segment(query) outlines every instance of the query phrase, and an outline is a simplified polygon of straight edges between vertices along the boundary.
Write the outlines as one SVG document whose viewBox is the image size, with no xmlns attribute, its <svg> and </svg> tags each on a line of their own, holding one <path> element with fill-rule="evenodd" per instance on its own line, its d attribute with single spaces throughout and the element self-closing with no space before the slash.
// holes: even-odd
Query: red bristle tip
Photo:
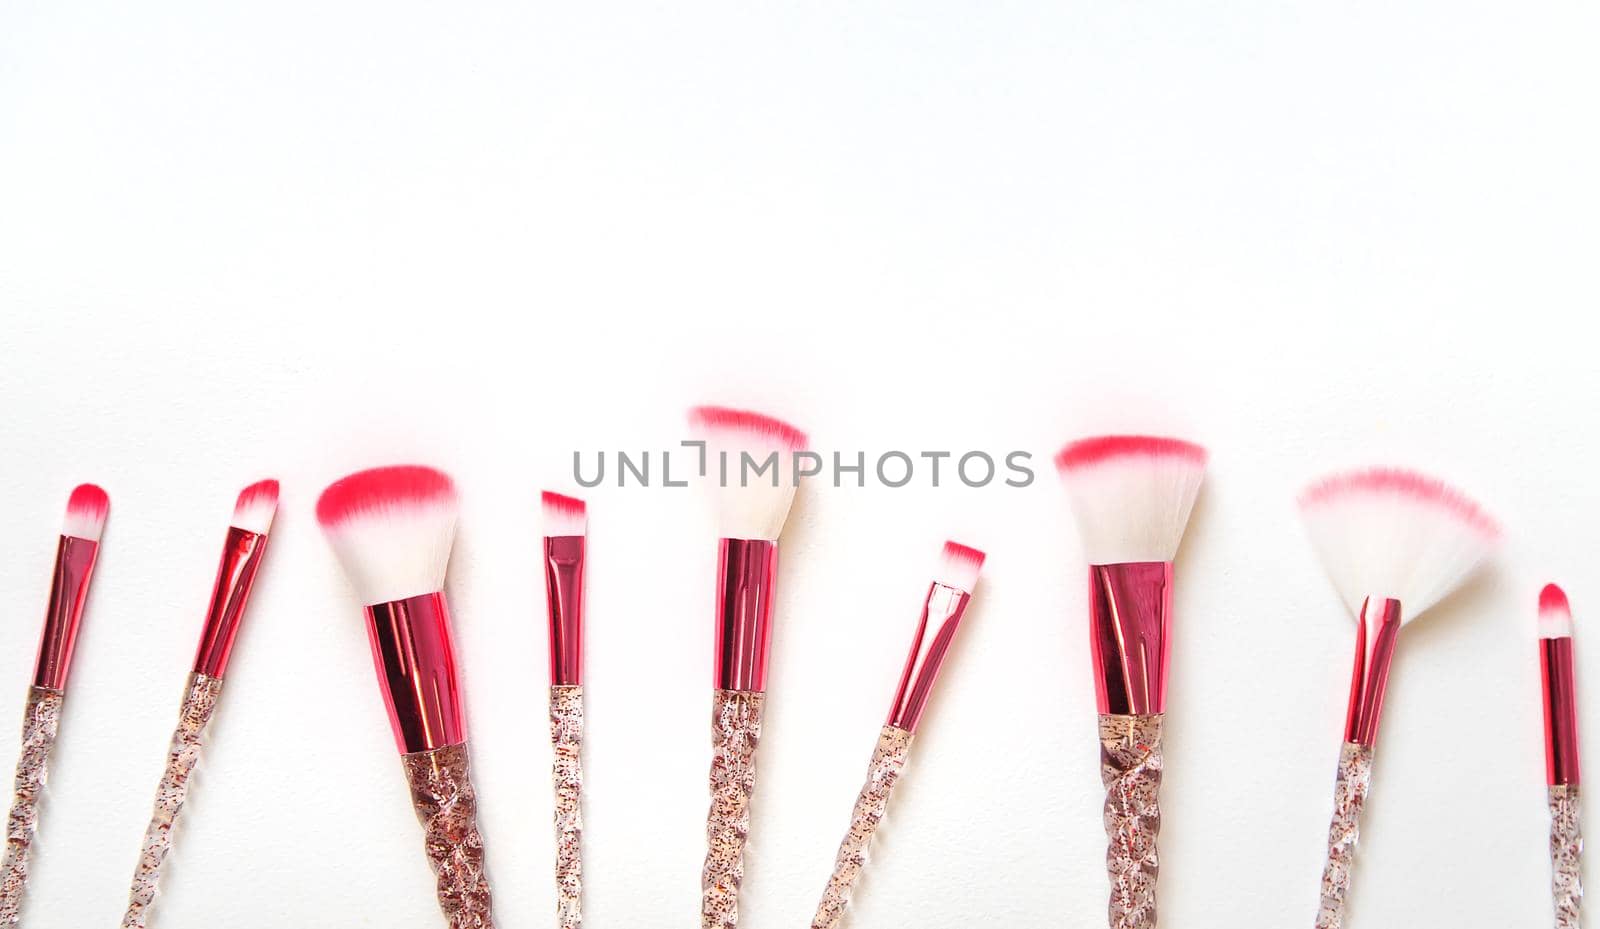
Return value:
<svg viewBox="0 0 1600 929">
<path fill-rule="evenodd" d="M 544 491 L 541 495 L 542 505 L 549 511 L 575 515 L 583 515 L 586 511 L 586 502 L 580 499 L 549 491 Z"/>
<path fill-rule="evenodd" d="M 267 479 L 250 485 L 240 492 L 237 498 L 232 524 L 237 527 L 252 532 L 265 534 L 269 531 L 278 505 L 279 493 L 279 482 L 274 479 Z"/>
<path fill-rule="evenodd" d="M 1539 608 L 1541 612 L 1560 612 L 1570 615 L 1570 608 L 1567 596 L 1562 589 L 1554 583 L 1549 583 L 1541 591 L 1539 599 Z"/>
<path fill-rule="evenodd" d="M 1200 445 L 1175 438 L 1137 435 L 1112 435 L 1080 439 L 1067 444 L 1054 458 L 1058 469 L 1064 470 L 1092 465 L 1123 457 L 1174 457 L 1187 459 L 1202 464 L 1206 461 L 1207 451 Z"/>
<path fill-rule="evenodd" d="M 808 438 L 805 433 L 784 421 L 755 412 L 716 406 L 699 406 L 691 409 L 689 416 L 692 426 L 708 430 L 724 430 L 751 433 L 766 436 L 793 451 L 804 449 L 808 444 Z"/>
<path fill-rule="evenodd" d="M 984 551 L 952 541 L 946 541 L 942 556 L 950 560 L 963 563 L 969 563 L 980 568 L 987 556 Z"/>
<path fill-rule="evenodd" d="M 1313 506 L 1354 493 L 1389 493 L 1442 507 L 1451 511 L 1472 528 L 1489 538 L 1498 538 L 1501 531 L 1497 522 L 1479 507 L 1475 501 L 1441 481 L 1411 470 L 1392 467 L 1375 467 L 1332 476 L 1308 488 L 1300 497 L 1301 507 Z"/>
<path fill-rule="evenodd" d="M 393 506 L 453 499 L 456 490 L 450 478 L 442 472 L 425 466 L 402 465 L 376 468 L 352 474 L 334 483 L 324 490 L 317 503 L 316 511 L 319 522 L 325 526 L 334 525 L 354 514 Z"/>
<path fill-rule="evenodd" d="M 87 483 L 78 486 L 72 492 L 67 503 L 63 534 L 92 541 L 99 541 L 109 510 L 109 497 L 103 489 L 96 485 Z"/>
</svg>

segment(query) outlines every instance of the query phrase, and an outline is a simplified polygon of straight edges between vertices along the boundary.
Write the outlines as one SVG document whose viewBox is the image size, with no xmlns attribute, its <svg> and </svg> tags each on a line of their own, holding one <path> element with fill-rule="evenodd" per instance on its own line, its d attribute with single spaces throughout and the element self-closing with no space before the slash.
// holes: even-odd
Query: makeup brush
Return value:
<svg viewBox="0 0 1600 929">
<path fill-rule="evenodd" d="M 707 824 L 707 849 L 702 876 L 702 929 L 734 929 L 738 922 L 738 894 L 743 875 L 743 854 L 749 827 L 757 748 L 766 693 L 779 538 L 797 487 L 792 454 L 806 447 L 806 435 L 784 422 L 759 414 L 717 407 L 699 407 L 690 412 L 691 433 L 704 443 L 703 473 L 709 478 L 720 538 L 715 621 L 715 675 L 713 709 L 713 758 L 710 775 L 711 804 Z"/>
<path fill-rule="evenodd" d="M 1548 800 L 1551 816 L 1552 887 L 1556 929 L 1577 929 L 1580 923 L 1582 894 L 1581 877 L 1581 850 L 1580 765 L 1573 646 L 1573 624 L 1567 597 L 1560 587 L 1549 583 L 1540 594 L 1538 628 L 1545 731 Z"/>
<path fill-rule="evenodd" d="M 192 774 L 198 763 L 204 737 L 222 691 L 227 664 L 255 578 L 264 556 L 271 524 L 277 508 L 279 489 L 277 480 L 261 480 L 239 493 L 222 553 L 195 660 L 185 686 L 178 719 L 132 881 L 122 929 L 144 929 L 173 843 L 173 829 L 187 797 Z"/>
<path fill-rule="evenodd" d="M 364 610 L 376 671 L 418 817 L 424 829 L 426 854 L 437 879 L 437 897 L 450 929 L 492 929 L 491 896 L 476 813 L 476 795 L 470 778 L 466 723 L 460 693 L 448 606 L 443 588 L 458 512 L 457 493 L 448 475 L 424 466 L 395 466 L 357 472 L 330 485 L 318 500 L 317 517 Z"/>
<path fill-rule="evenodd" d="M 1340 929 L 1343 925 L 1361 816 L 1370 785 L 1374 747 L 1391 663 L 1401 629 L 1456 589 L 1494 549 L 1500 528 L 1469 498 L 1439 481 L 1409 470 L 1378 468 L 1334 475 L 1311 486 L 1300 497 L 1300 508 L 1312 542 L 1339 594 L 1357 621 L 1355 658 L 1343 745 L 1338 765 L 1333 812 L 1316 929 Z"/>
<path fill-rule="evenodd" d="M 581 754 L 584 725 L 584 706 L 582 678 L 583 596 L 587 519 L 585 501 L 546 491 L 542 495 L 545 534 L 544 552 L 550 655 L 550 679 L 549 704 L 555 798 L 557 921 L 559 929 L 577 929 L 582 923 L 582 773 Z"/>
<path fill-rule="evenodd" d="M 16 769 L 13 803 L 8 817 L 5 853 L 0 865 L 0 927 L 18 924 L 28 873 L 29 856 L 38 820 L 38 803 L 46 781 L 49 756 L 55 743 L 70 666 L 109 505 L 107 494 L 94 484 L 82 484 L 71 493 L 59 542 L 48 604 L 32 682 L 27 695 L 20 756 Z"/>
<path fill-rule="evenodd" d="M 1204 476 L 1207 453 L 1201 446 L 1171 438 L 1140 436 L 1102 436 L 1071 442 L 1055 457 L 1068 492 L 1088 565 L 1090 646 L 1096 685 L 1102 780 L 1106 790 L 1104 817 L 1108 841 L 1107 866 L 1111 889 L 1108 916 L 1110 929 L 1153 929 L 1157 924 L 1158 835 L 1160 826 L 1159 788 L 1163 769 L 1162 736 L 1172 619 L 1173 563 Z"/>
<path fill-rule="evenodd" d="M 855 803 L 848 832 L 838 848 L 834 868 L 812 921 L 812 929 L 835 929 L 841 921 L 866 862 L 870 844 L 885 815 L 890 795 L 904 768 L 916 730 L 946 654 L 969 601 L 985 557 L 983 552 L 949 540 L 944 547 L 938 569 L 925 597 L 916 631 L 886 723 L 879 735 L 865 783 Z"/>
</svg>

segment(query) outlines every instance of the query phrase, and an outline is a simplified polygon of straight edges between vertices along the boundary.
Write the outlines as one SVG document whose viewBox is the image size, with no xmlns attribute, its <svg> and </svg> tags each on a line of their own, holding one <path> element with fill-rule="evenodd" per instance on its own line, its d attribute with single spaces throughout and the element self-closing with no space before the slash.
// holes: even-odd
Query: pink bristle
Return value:
<svg viewBox="0 0 1600 929">
<path fill-rule="evenodd" d="M 67 505 L 62 535 L 98 542 L 101 537 L 109 509 L 109 498 L 105 491 L 96 485 L 87 483 L 78 486 L 72 491 Z"/>
<path fill-rule="evenodd" d="M 1549 611 L 1563 613 L 1570 615 L 1570 608 L 1568 599 L 1562 588 L 1553 583 L 1549 583 L 1541 591 L 1539 599 L 1539 608 L 1541 612 Z"/>
<path fill-rule="evenodd" d="M 716 406 L 701 406 L 690 409 L 691 426 L 709 431 L 722 431 L 752 434 L 770 439 L 774 445 L 793 451 L 804 450 L 808 444 L 808 438 L 804 432 L 781 420 L 755 412 Z"/>
<path fill-rule="evenodd" d="M 1063 471 L 1102 463 L 1117 458 L 1134 456 L 1155 457 L 1178 457 L 1204 465 L 1208 454 L 1202 446 L 1183 440 L 1165 437 L 1138 435 L 1108 435 L 1075 440 L 1062 448 L 1055 458 L 1056 467 Z"/>
<path fill-rule="evenodd" d="M 942 550 L 939 569 L 936 578 L 937 582 L 971 593 L 975 585 L 986 557 L 983 551 L 952 541 L 947 541 Z"/>
<path fill-rule="evenodd" d="M 1498 523 L 1480 508 L 1476 502 L 1443 482 L 1411 470 L 1392 467 L 1375 467 L 1368 469 L 1335 475 L 1313 485 L 1303 492 L 1300 498 L 1301 508 L 1310 508 L 1355 493 L 1388 493 L 1443 507 L 1453 512 L 1466 524 L 1489 540 L 1497 540 L 1501 533 Z"/>
<path fill-rule="evenodd" d="M 401 506 L 453 501 L 456 495 L 454 484 L 447 475 L 435 469 L 423 466 L 402 465 L 370 469 L 347 476 L 326 488 L 318 500 L 316 511 L 319 522 L 326 528 L 331 528 L 348 519 L 371 511 Z"/>
<path fill-rule="evenodd" d="M 1538 619 L 1539 637 L 1544 638 L 1567 638 L 1573 636 L 1573 621 L 1567 597 L 1560 587 L 1552 583 L 1545 586 L 1540 593 Z"/>
<path fill-rule="evenodd" d="M 240 492 L 237 498 L 232 522 L 233 526 L 263 535 L 269 531 L 278 505 L 279 495 L 279 482 L 274 479 L 266 479 L 250 485 Z"/>
<path fill-rule="evenodd" d="M 586 504 L 583 500 L 553 492 L 544 491 L 541 497 L 546 536 L 552 537 L 586 535 Z"/>
</svg>

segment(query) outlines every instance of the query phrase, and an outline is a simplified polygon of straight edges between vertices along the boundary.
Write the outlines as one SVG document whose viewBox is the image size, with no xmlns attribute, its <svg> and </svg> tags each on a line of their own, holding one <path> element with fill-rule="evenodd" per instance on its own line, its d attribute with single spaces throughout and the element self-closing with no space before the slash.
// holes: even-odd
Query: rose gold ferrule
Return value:
<svg viewBox="0 0 1600 929">
<path fill-rule="evenodd" d="M 464 742 L 466 738 L 447 603 L 442 591 L 366 607 L 369 638 L 379 679 L 400 753 L 405 754 L 428 751 Z"/>
<path fill-rule="evenodd" d="M 45 621 L 37 656 L 33 686 L 59 691 L 65 689 L 98 548 L 98 542 L 64 535 L 60 539 Z"/>
<path fill-rule="evenodd" d="M 223 677 L 254 580 L 266 548 L 267 535 L 230 526 L 224 550 L 222 554 L 193 670 L 214 678 Z"/>
<path fill-rule="evenodd" d="M 1134 562 L 1090 566 L 1090 614 L 1091 654 L 1096 668 L 1096 693 L 1100 714 L 1147 715 L 1164 713 L 1167 666 L 1170 647 L 1172 579 L 1172 562 Z"/>
<path fill-rule="evenodd" d="M 715 677 L 717 690 L 756 692 L 765 692 L 771 640 L 777 561 L 777 543 L 772 540 L 720 539 L 716 615 Z"/>
<path fill-rule="evenodd" d="M 926 596 L 918 626 L 886 724 L 914 733 L 924 711 L 941 666 L 970 598 L 967 592 L 935 582 Z"/>
<path fill-rule="evenodd" d="M 1364 601 L 1358 625 L 1358 633 L 1344 741 L 1370 747 L 1375 744 L 1387 681 L 1397 640 L 1401 629 L 1402 609 L 1400 600 L 1370 596 Z"/>
<path fill-rule="evenodd" d="M 583 609 L 583 590 L 586 540 L 584 536 L 545 537 L 545 570 L 549 632 L 550 676 L 552 686 L 582 685 Z"/>
<path fill-rule="evenodd" d="M 1581 780 L 1574 667 L 1573 638 L 1568 636 L 1540 639 L 1541 675 L 1543 694 L 1547 772 L 1547 782 L 1550 786 L 1579 785 Z"/>
</svg>

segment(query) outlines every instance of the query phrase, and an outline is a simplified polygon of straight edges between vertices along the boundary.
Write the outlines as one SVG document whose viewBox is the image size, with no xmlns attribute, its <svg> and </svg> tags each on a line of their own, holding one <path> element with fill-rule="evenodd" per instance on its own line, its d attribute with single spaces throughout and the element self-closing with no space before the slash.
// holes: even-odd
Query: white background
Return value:
<svg viewBox="0 0 1600 929">
<path fill-rule="evenodd" d="M 1163 924 L 1186 929 L 1307 925 L 1314 909 L 1354 632 L 1303 540 L 1291 500 L 1305 481 L 1336 467 L 1387 461 L 1437 471 L 1481 498 L 1507 527 L 1507 548 L 1483 578 L 1407 631 L 1395 669 L 1356 887 L 1353 926 L 1499 927 L 1549 923 L 1534 610 L 1543 581 L 1565 581 L 1579 615 L 1581 676 L 1600 681 L 1584 623 L 1597 614 L 1593 313 L 1600 15 L 1592 4 L 658 3 L 18 3 L 0 14 L 0 722 L 20 718 L 63 502 L 76 481 L 102 482 L 114 501 L 50 783 L 25 925 L 77 929 L 118 920 L 235 492 L 265 475 L 283 480 L 283 506 L 156 919 L 162 927 L 438 926 L 430 881 L 353 600 L 311 516 L 321 487 L 363 465 L 422 460 L 454 473 L 465 501 L 451 581 L 497 911 L 504 927 L 550 925 L 552 857 L 537 490 L 571 487 L 572 450 L 661 449 L 681 439 L 684 408 L 714 400 L 791 417 L 824 451 L 1032 450 L 1040 479 L 1030 488 L 805 488 L 787 532 L 771 702 L 743 905 L 748 929 L 807 924 L 890 695 L 937 545 L 950 536 L 989 550 L 990 564 L 854 912 L 859 927 L 1094 926 L 1104 917 L 1103 839 L 1080 554 L 1047 456 L 1066 439 L 1097 431 L 1166 430 L 1207 443 L 1214 461 L 1181 558 L 1161 849 Z M 713 548 L 704 507 L 693 491 L 606 487 L 591 492 L 587 878 L 589 926 L 694 926 L 706 786 Z"/>
</svg>

